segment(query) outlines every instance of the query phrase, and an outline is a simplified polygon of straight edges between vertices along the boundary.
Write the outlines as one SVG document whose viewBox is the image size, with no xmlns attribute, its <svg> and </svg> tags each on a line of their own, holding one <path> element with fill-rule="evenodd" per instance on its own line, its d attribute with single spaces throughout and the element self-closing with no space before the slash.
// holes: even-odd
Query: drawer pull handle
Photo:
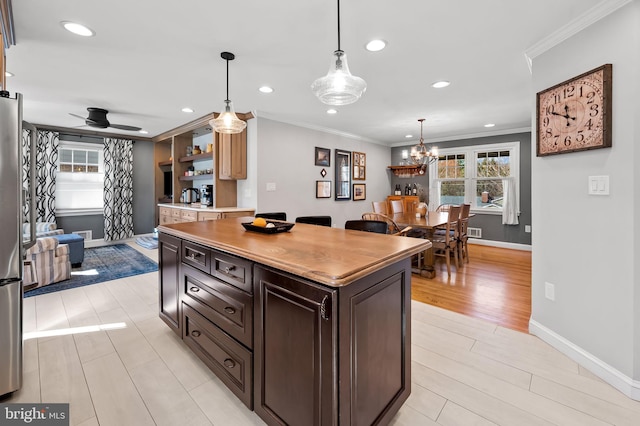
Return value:
<svg viewBox="0 0 640 426">
<path fill-rule="evenodd" d="M 198 337 L 201 335 L 201 332 L 197 330 L 195 330 L 191 332 L 191 334 L 192 336 L 197 338 Z"/>
<path fill-rule="evenodd" d="M 224 360 L 224 365 L 229 368 L 234 368 L 236 365 L 235 361 L 229 358 L 228 358 Z"/>
<path fill-rule="evenodd" d="M 195 293 L 199 292 L 200 289 L 199 288 L 194 286 L 195 287 L 191 287 L 190 290 L 191 291 Z"/>
<path fill-rule="evenodd" d="M 185 257 L 190 260 L 195 261 L 197 256 L 194 254 L 190 254 Z"/>
<path fill-rule="evenodd" d="M 237 311 L 232 307 L 226 307 L 225 306 L 224 311 L 229 314 L 233 314 Z"/>
<path fill-rule="evenodd" d="M 236 269 L 236 267 L 234 266 L 228 266 L 224 268 L 224 272 L 227 274 L 228 274 L 232 271 Z"/>
</svg>

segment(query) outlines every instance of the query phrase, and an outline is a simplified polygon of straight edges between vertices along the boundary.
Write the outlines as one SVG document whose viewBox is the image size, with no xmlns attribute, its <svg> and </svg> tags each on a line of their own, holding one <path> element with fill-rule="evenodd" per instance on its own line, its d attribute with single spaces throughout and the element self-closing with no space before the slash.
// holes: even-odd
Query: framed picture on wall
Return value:
<svg viewBox="0 0 640 426">
<path fill-rule="evenodd" d="M 353 200 L 356 201 L 361 200 L 365 200 L 366 198 L 366 184 L 362 183 L 354 183 L 353 186 Z"/>
<path fill-rule="evenodd" d="M 330 159 L 331 153 L 330 149 L 315 147 L 315 165 L 318 166 L 324 166 L 329 167 L 330 165 Z"/>
<path fill-rule="evenodd" d="M 336 161 L 335 172 L 336 187 L 335 192 L 335 200 L 351 200 L 351 152 L 337 149 L 335 151 L 335 163 Z"/>
<path fill-rule="evenodd" d="M 331 181 L 316 181 L 316 198 L 330 198 L 331 196 Z"/>
<path fill-rule="evenodd" d="M 366 180 L 366 154 L 359 152 L 353 152 L 353 180 Z"/>
</svg>

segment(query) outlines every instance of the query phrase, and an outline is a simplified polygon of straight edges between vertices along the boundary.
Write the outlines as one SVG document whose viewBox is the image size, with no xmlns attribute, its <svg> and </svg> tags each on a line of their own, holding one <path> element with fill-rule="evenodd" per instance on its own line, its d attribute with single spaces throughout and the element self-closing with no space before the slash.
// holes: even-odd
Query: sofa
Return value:
<svg viewBox="0 0 640 426">
<path fill-rule="evenodd" d="M 64 234 L 64 229 L 57 229 L 56 223 L 50 222 L 36 222 L 36 238 L 45 237 L 47 236 Z M 28 240 L 30 231 L 30 223 L 23 223 L 23 240 Z"/>
<path fill-rule="evenodd" d="M 69 256 L 69 246 L 66 244 L 59 244 L 59 241 L 53 237 L 37 238 L 35 245 L 25 251 L 25 260 L 31 262 L 31 268 L 25 268 L 25 282 L 37 282 L 37 287 L 41 287 L 50 284 L 69 279 L 71 276 L 71 264 Z M 35 276 L 27 276 L 27 275 L 35 274 Z"/>
</svg>

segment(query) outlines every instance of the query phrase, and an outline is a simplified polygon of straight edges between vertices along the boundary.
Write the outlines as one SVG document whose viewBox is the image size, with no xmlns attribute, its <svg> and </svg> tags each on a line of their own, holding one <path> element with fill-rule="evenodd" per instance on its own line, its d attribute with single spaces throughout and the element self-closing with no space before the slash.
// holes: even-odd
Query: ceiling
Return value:
<svg viewBox="0 0 640 426">
<path fill-rule="evenodd" d="M 258 116 L 314 128 L 330 130 L 391 146 L 419 139 L 419 118 L 425 118 L 424 135 L 425 141 L 504 133 L 531 128 L 531 109 L 535 101 L 526 51 L 609 0 L 458 0 L 454 2 L 423 0 L 401 0 L 387 1 L 341 0 L 341 47 L 347 54 L 351 72 L 367 81 L 367 91 L 357 103 L 340 107 L 335 115 L 326 114 L 328 107 L 315 98 L 309 87 L 315 79 L 327 73 L 332 53 L 337 47 L 336 2 L 331 0 L 231 1 L 192 0 L 183 2 L 164 0 L 70 0 L 60 1 L 22 0 L 12 2 L 16 44 L 7 49 L 7 70 L 15 75 L 7 79 L 7 89 L 24 95 L 24 119 L 33 123 L 66 127 L 80 126 L 84 122 L 68 113 L 86 116 L 88 106 L 108 109 L 111 123 L 140 126 L 152 137 L 222 108 L 226 93 L 226 65 L 220 54 L 223 50 L 233 52 L 237 58 L 229 64 L 229 95 L 237 112 L 254 112 Z M 79 37 L 64 30 L 60 21 L 77 21 L 95 30 L 95 37 Z M 368 52 L 363 46 L 374 37 L 386 40 L 388 46 L 380 52 Z M 452 83 L 445 89 L 433 89 L 430 84 L 441 79 Z M 257 91 L 263 84 L 275 88 L 269 95 Z M 190 115 L 180 110 L 187 106 L 196 110 Z M 484 128 L 486 123 L 495 123 L 495 128 Z M 133 131 L 119 133 L 140 136 Z"/>
</svg>

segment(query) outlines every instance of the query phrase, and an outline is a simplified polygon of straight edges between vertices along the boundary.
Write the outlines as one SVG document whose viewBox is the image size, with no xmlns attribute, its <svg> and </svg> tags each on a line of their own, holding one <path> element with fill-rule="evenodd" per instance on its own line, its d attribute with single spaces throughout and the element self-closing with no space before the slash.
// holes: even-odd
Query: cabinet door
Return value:
<svg viewBox="0 0 640 426">
<path fill-rule="evenodd" d="M 179 306 L 180 308 L 179 285 L 180 245 L 180 239 L 161 233 L 160 232 L 159 240 L 159 316 L 170 328 L 180 335 L 180 317 Z"/>
<path fill-rule="evenodd" d="M 219 155 L 219 179 L 226 180 L 247 179 L 247 165 L 246 158 L 247 152 L 246 129 L 242 133 L 236 134 L 220 134 Z"/>
<path fill-rule="evenodd" d="M 336 389 L 335 376 L 336 327 L 337 321 L 334 317 L 337 301 L 337 291 L 260 267 L 255 267 L 254 295 L 257 299 L 254 350 L 254 411 L 269 424 L 312 425 L 337 425 Z"/>
</svg>

